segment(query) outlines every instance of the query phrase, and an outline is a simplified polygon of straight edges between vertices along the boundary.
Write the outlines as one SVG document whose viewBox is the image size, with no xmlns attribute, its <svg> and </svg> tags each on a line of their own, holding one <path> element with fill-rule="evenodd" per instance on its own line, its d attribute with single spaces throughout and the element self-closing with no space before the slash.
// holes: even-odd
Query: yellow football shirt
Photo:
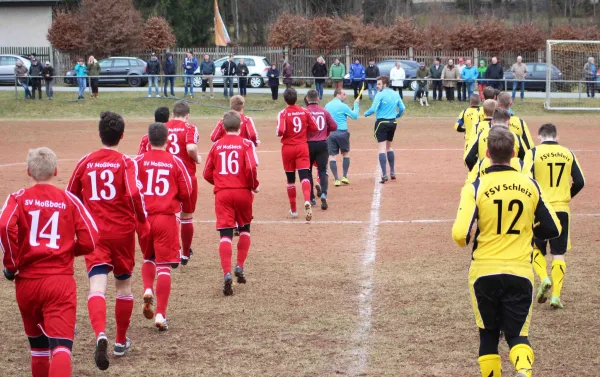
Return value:
<svg viewBox="0 0 600 377">
<path fill-rule="evenodd" d="M 486 157 L 487 147 L 487 141 L 489 133 L 492 127 L 491 124 L 489 126 L 485 127 L 478 126 L 477 132 L 479 132 L 476 138 L 470 146 L 465 158 L 465 163 L 470 170 L 472 170 L 478 161 L 479 161 Z M 514 146 L 515 156 L 522 160 L 524 159 L 526 150 L 523 145 L 521 138 L 513 132 L 515 147 Z"/>
<path fill-rule="evenodd" d="M 479 122 L 479 106 L 471 106 L 460 113 L 459 117 L 456 122 L 454 127 L 456 131 L 465 133 L 465 150 L 466 150 L 470 140 L 473 130 L 474 126 Z"/>
<path fill-rule="evenodd" d="M 535 145 L 532 138 L 528 127 L 525 121 L 518 117 L 513 115 L 510 119 L 509 128 L 510 130 L 521 137 L 525 148 L 530 149 Z"/>
</svg>

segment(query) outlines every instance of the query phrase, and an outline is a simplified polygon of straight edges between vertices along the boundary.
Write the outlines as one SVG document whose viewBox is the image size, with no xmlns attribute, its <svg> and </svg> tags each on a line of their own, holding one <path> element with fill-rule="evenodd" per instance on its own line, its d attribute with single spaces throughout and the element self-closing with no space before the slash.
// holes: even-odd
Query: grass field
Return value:
<svg viewBox="0 0 600 377">
<path fill-rule="evenodd" d="M 199 194 L 193 247 L 196 253 L 188 266 L 174 270 L 172 294 L 168 312 L 170 331 L 159 334 L 141 314 L 141 256 L 138 252 L 134 289 L 136 303 L 129 334 L 134 345 L 126 358 L 112 359 L 108 372 L 97 371 L 93 361 L 94 338 L 87 315 L 86 299 L 88 287 L 82 258 L 75 263 L 78 286 L 78 331 L 73 352 L 74 376 L 440 376 L 479 376 L 477 361 L 478 338 L 466 280 L 472 251 L 454 246 L 450 232 L 466 171 L 461 161 L 463 138 L 452 129 L 460 104 L 433 103 L 427 111 L 409 101 L 407 116 L 400 121 L 395 144 L 398 180 L 382 186 L 376 183 L 377 159 L 370 118 L 350 122 L 353 148 L 349 187 L 330 188 L 330 210 L 316 210 L 311 224 L 287 216 L 288 207 L 274 116 L 282 107 L 282 101 L 272 104 L 266 95 L 248 98 L 248 107 L 264 108 L 265 112 L 248 112 L 255 118 L 262 141 L 259 151 L 261 192 L 255 198 L 252 244 L 247 265 L 248 285 L 234 287 L 235 295 L 226 298 L 221 295 L 222 276 L 218 256 L 218 234 L 214 229 L 213 194 L 210 186 L 199 177 Z M 598 207 L 600 150 L 598 116 L 544 115 L 541 104 L 527 101 L 514 107 L 534 132 L 541 123 L 552 121 L 558 124 L 561 142 L 576 151 L 586 178 L 586 186 L 573 203 L 572 250 L 567 256 L 568 268 L 563 295 L 564 311 L 551 311 L 548 305 L 535 305 L 530 339 L 536 353 L 534 377 L 598 376 L 600 339 L 600 304 L 597 246 L 600 213 Z M 61 92 L 54 102 L 17 102 L 2 92 L 0 99 L 0 131 L 5 135 L 0 141 L 0 198 L 29 184 L 24 163 L 28 148 L 45 145 L 56 151 L 60 160 L 57 185 L 64 188 L 79 157 L 100 147 L 96 119 L 100 111 L 108 109 L 125 114 L 127 125 L 121 151 L 133 155 L 157 105 L 173 105 L 171 100 L 149 99 L 127 94 L 105 94 L 98 102 L 69 103 Z M 0 376 L 28 376 L 30 356 L 11 282 L 0 282 L 0 327 L 2 331 Z M 208 136 L 222 110 L 193 104 L 191 120 L 200 130 L 199 150 L 205 155 L 211 145 Z M 107 292 L 108 336 L 114 341 L 114 289 Z M 505 375 L 512 375 L 506 344 L 501 345 Z M 226 105 L 224 100 L 216 100 L 210 104 Z"/>
</svg>

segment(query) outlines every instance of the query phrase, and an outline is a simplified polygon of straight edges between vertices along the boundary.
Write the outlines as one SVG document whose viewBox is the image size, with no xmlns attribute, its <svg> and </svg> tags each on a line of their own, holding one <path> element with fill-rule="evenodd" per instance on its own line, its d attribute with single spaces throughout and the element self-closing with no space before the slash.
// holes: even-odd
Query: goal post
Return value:
<svg viewBox="0 0 600 377">
<path fill-rule="evenodd" d="M 544 105 L 547 110 L 578 111 L 600 111 L 600 41 L 566 40 L 547 40 L 546 47 L 546 68 L 545 101 Z M 584 67 L 590 58 L 594 58 L 593 76 L 591 72 L 586 73 Z"/>
</svg>

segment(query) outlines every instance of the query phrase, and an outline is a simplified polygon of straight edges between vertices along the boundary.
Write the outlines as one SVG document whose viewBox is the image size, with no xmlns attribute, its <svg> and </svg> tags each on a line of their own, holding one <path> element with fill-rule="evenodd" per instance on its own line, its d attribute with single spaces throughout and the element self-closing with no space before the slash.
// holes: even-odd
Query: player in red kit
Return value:
<svg viewBox="0 0 600 377">
<path fill-rule="evenodd" d="M 148 319 L 154 319 L 156 327 L 162 332 L 168 329 L 166 313 L 171 287 L 171 265 L 180 263 L 180 247 L 176 214 L 181 211 L 192 213 L 192 184 L 191 179 L 182 160 L 166 151 L 166 144 L 169 133 L 167 127 L 162 123 L 152 123 L 148 131 L 148 138 L 151 145 L 151 150 L 137 157 L 140 179 L 150 226 L 150 235 L 140 243 L 145 261 L 142 267 L 142 274 L 144 290 L 144 297 L 143 314 Z M 156 318 L 152 308 L 155 276 L 157 281 L 156 286 Z"/>
<path fill-rule="evenodd" d="M 169 121 L 170 111 L 168 107 L 160 107 L 156 109 L 154 114 L 155 122 L 166 123 Z M 151 148 L 150 144 L 148 140 L 148 136 L 147 134 L 143 136 L 138 149 L 138 155 L 140 155 L 147 151 Z"/>
<path fill-rule="evenodd" d="M 94 221 L 81 202 L 75 196 L 52 185 L 52 180 L 57 174 L 55 153 L 47 148 L 30 149 L 27 161 L 28 173 L 36 183 L 32 186 L 9 195 L 0 214 L 0 245 L 3 253 L 4 275 L 8 280 L 15 280 L 17 301 L 31 349 L 31 373 L 33 377 L 69 377 L 72 371 L 71 354 L 76 320 L 77 292 L 73 265 L 75 256 L 90 254 L 98 243 L 98 232 Z"/>
<path fill-rule="evenodd" d="M 313 117 L 308 110 L 296 105 L 297 99 L 297 93 L 295 89 L 289 88 L 284 93 L 284 100 L 288 104 L 287 108 L 281 111 L 278 116 L 277 132 L 277 136 L 281 137 L 282 147 L 282 156 L 283 164 L 287 179 L 287 191 L 290 204 L 290 213 L 293 217 L 297 217 L 295 175 L 296 169 L 301 182 L 304 199 L 305 218 L 309 222 L 312 218 L 312 210 L 310 200 L 311 185 L 310 180 L 310 161 L 307 140 L 307 132 L 318 132 L 318 127 Z"/>
<path fill-rule="evenodd" d="M 230 98 L 230 109 L 239 113 L 241 121 L 239 136 L 245 139 L 252 141 L 255 146 L 260 146 L 260 140 L 258 140 L 258 134 L 252 118 L 249 117 L 243 114 L 245 103 L 245 98 L 240 95 L 236 95 Z M 215 142 L 225 136 L 226 132 L 223 126 L 223 120 L 220 120 L 211 134 L 211 141 Z"/>
<path fill-rule="evenodd" d="M 165 124 L 169 130 L 169 134 L 167 146 L 167 151 L 173 155 L 177 156 L 183 161 L 192 180 L 192 211 L 188 213 L 183 210 L 180 214 L 182 251 L 181 260 L 182 266 L 187 264 L 192 253 L 191 246 L 194 232 L 193 221 L 193 214 L 195 210 L 198 193 L 198 185 L 196 175 L 196 165 L 201 163 L 201 158 L 198 152 L 197 146 L 199 135 L 196 127 L 188 123 L 190 110 L 189 106 L 186 102 L 180 101 L 175 104 L 173 111 L 173 119 Z M 151 149 L 147 135 L 140 142 L 139 155 Z"/>
<path fill-rule="evenodd" d="M 219 251 L 224 277 L 224 285 L 223 292 L 225 296 L 233 295 L 231 267 L 233 230 L 238 227 L 240 234 L 237 246 L 238 251 L 236 267 L 234 271 L 238 283 L 245 284 L 246 280 L 244 265 L 250 246 L 250 225 L 252 218 L 253 193 L 258 193 L 259 183 L 257 179 L 257 172 L 258 160 L 254 145 L 250 140 L 242 138 L 239 134 L 241 119 L 240 114 L 232 110 L 224 114 L 223 125 L 227 134 L 213 145 L 208 155 L 203 175 L 205 180 L 214 185 L 215 201 L 215 212 L 217 219 L 216 227 L 220 234 L 220 242 Z"/>
<path fill-rule="evenodd" d="M 99 227 L 100 241 L 93 253 L 85 257 L 90 285 L 90 293 L 88 297 L 88 310 L 91 323 L 97 339 L 94 356 L 97 367 L 103 371 L 110 365 L 107 356 L 108 340 L 106 334 L 106 306 L 105 295 L 108 279 L 108 273 L 112 271 L 116 280 L 116 303 L 115 307 L 116 333 L 114 351 L 115 356 L 122 356 L 132 344 L 126 335 L 130 322 L 133 306 L 132 282 L 131 278 L 135 262 L 135 240 L 136 224 L 141 233 L 139 237 L 144 238 L 149 232 L 143 197 L 139 189 L 141 185 L 138 179 L 138 169 L 135 161 L 117 150 L 119 142 L 123 139 L 125 124 L 123 118 L 116 113 L 103 112 L 99 124 L 99 135 L 104 148 L 84 156 L 78 163 L 68 185 L 67 190 L 79 198 L 94 217 Z"/>
</svg>

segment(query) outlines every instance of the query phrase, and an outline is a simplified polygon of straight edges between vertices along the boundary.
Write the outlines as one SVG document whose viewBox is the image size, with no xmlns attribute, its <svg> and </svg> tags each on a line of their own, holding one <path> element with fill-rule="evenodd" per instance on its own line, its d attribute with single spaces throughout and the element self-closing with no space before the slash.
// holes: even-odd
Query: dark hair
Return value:
<svg viewBox="0 0 600 377">
<path fill-rule="evenodd" d="M 183 117 L 187 116 L 190 112 L 190 108 L 188 104 L 187 103 L 182 101 L 178 101 L 174 106 L 173 113 L 174 117 Z"/>
<path fill-rule="evenodd" d="M 436 57 L 434 60 L 434 61 L 438 61 L 441 62 L 441 58 L 440 57 Z"/>
<path fill-rule="evenodd" d="M 484 88 L 483 92 L 484 100 L 493 99 L 494 99 L 496 95 L 494 87 L 488 86 Z"/>
<path fill-rule="evenodd" d="M 546 123 L 542 125 L 541 125 L 538 131 L 538 135 L 544 138 L 547 138 L 556 139 L 557 135 L 557 128 L 554 124 L 550 123 Z"/>
<path fill-rule="evenodd" d="M 283 96 L 285 101 L 288 105 L 292 105 L 296 104 L 297 100 L 297 91 L 293 88 L 289 88 L 284 91 Z"/>
<path fill-rule="evenodd" d="M 384 76 L 379 76 L 377 79 L 377 81 L 382 81 L 382 85 L 389 88 L 390 80 L 389 76 L 382 75 Z"/>
<path fill-rule="evenodd" d="M 312 89 L 307 92 L 306 98 L 309 104 L 310 103 L 317 103 L 319 99 L 318 93 L 316 90 Z"/>
<path fill-rule="evenodd" d="M 225 113 L 223 117 L 223 126 L 227 133 L 228 132 L 234 132 L 240 130 L 241 120 L 240 114 L 237 111 L 231 110 Z"/>
<path fill-rule="evenodd" d="M 501 163 L 505 164 L 510 162 L 514 152 L 514 142 L 515 142 L 513 133 L 504 127 L 498 127 L 496 126 L 491 128 L 487 138 L 490 157 L 493 163 Z"/>
<path fill-rule="evenodd" d="M 123 118 L 119 114 L 108 111 L 100 114 L 99 128 L 99 132 L 101 140 L 104 145 L 109 147 L 118 145 L 121 139 L 124 132 L 125 124 Z"/>
<path fill-rule="evenodd" d="M 150 144 L 154 147 L 162 147 L 166 144 L 168 136 L 168 129 L 163 122 L 155 122 L 150 125 L 148 129 L 148 137 Z"/>
<path fill-rule="evenodd" d="M 169 121 L 170 111 L 168 107 L 160 107 L 158 108 L 157 108 L 154 114 L 155 122 L 158 122 L 165 123 Z"/>
<path fill-rule="evenodd" d="M 504 123 L 504 124 L 510 121 L 511 116 L 509 111 L 505 109 L 501 108 L 496 108 L 493 114 L 492 123 L 494 126 L 498 123 Z"/>
</svg>

